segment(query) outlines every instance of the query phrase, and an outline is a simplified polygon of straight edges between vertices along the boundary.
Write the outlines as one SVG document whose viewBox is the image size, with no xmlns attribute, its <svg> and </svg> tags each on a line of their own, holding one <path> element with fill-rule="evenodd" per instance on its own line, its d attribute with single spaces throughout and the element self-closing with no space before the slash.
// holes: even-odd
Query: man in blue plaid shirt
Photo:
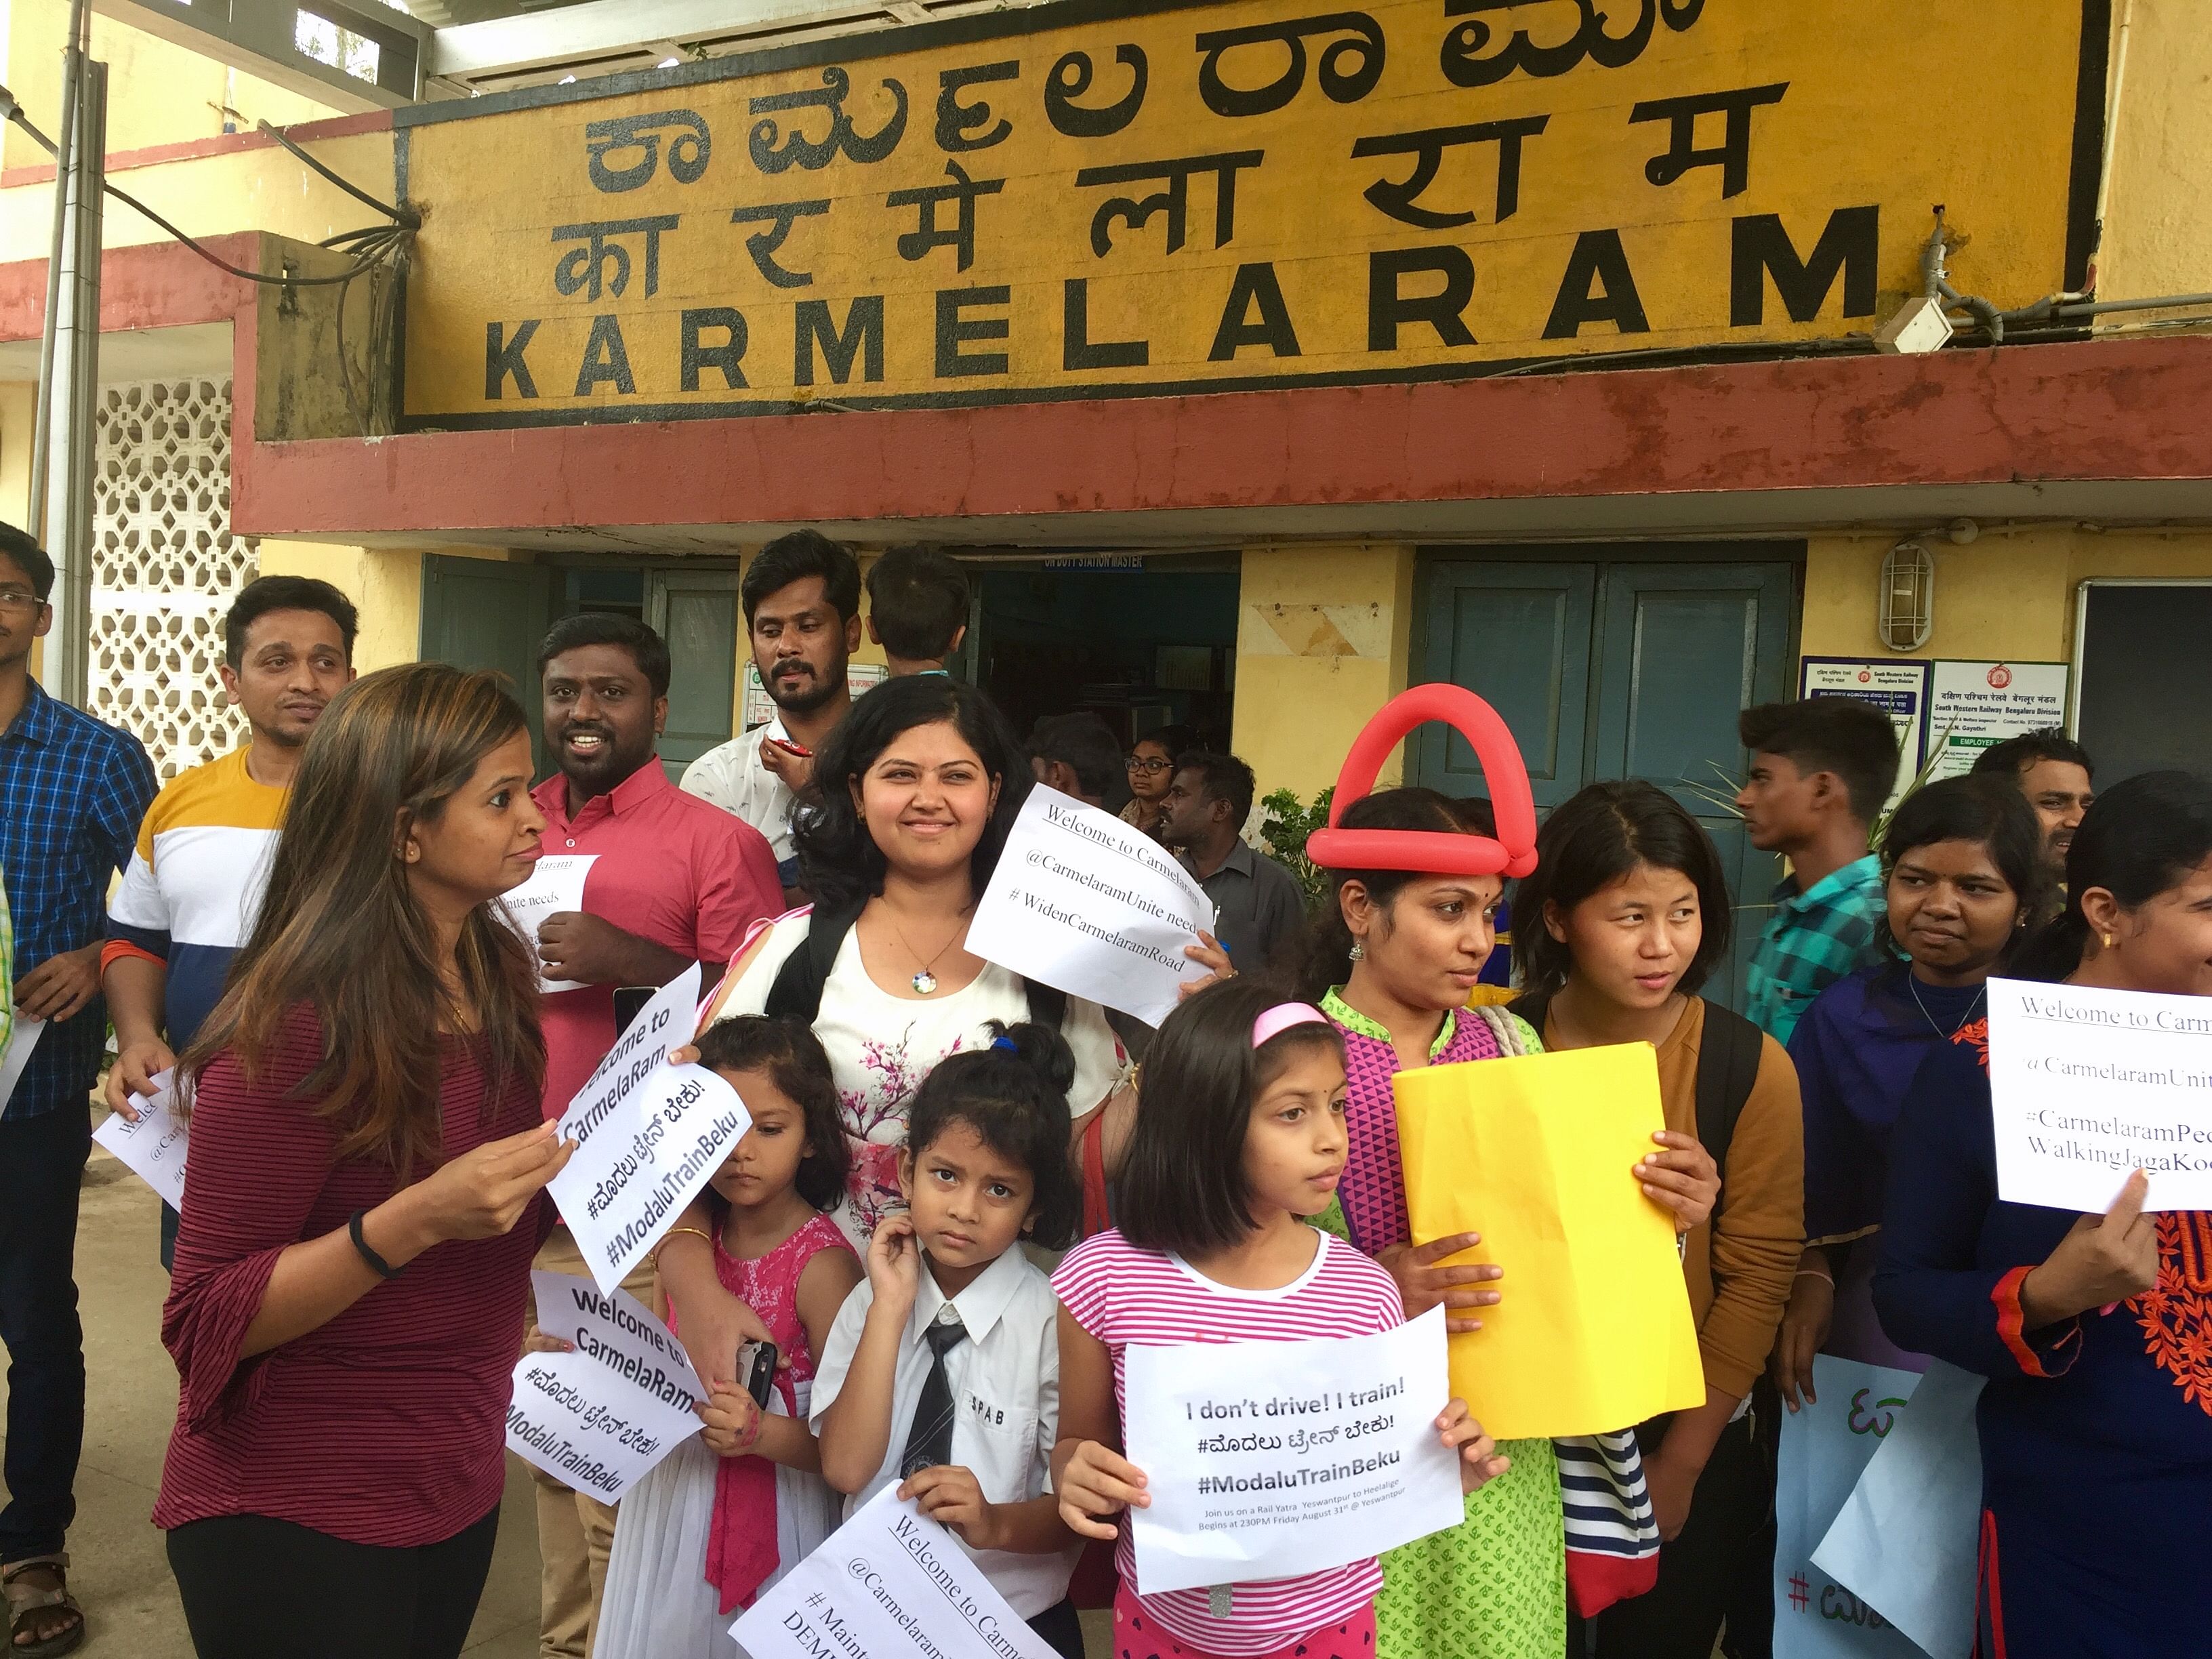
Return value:
<svg viewBox="0 0 2212 1659">
<path fill-rule="evenodd" d="M 73 1486 L 84 1431 L 85 1372 L 73 1264 L 79 1189 L 91 1141 L 88 1097 L 103 1056 L 106 1024 L 98 973 L 109 880 L 125 866 L 157 780 L 139 741 L 48 696 L 28 674 L 33 641 L 52 627 L 52 563 L 22 531 L 0 524 L 0 866 L 14 930 L 15 1045 L 36 1042 L 0 1113 L 0 1335 L 9 1358 L 4 1474 L 9 1501 L 0 1513 L 0 1559 L 10 1598 L 45 1601 L 21 1613 L 15 1635 L 41 1645 L 82 1626 L 82 1614 L 65 1598 L 64 1541 L 75 1510 Z"/>
<path fill-rule="evenodd" d="M 1886 909 L 1879 860 L 1869 850 L 1869 830 L 1896 781 L 1899 742 L 1888 715 L 1871 704 L 1845 696 L 1753 708 L 1740 716 L 1740 736 L 1753 757 L 1747 782 L 1735 800 L 1753 847 L 1788 857 L 1792 872 L 1774 890 L 1773 908 L 1747 972 L 1746 1015 L 1785 1046 L 1803 1012 L 1823 989 L 1856 969 L 1881 959 L 1875 932 Z"/>
</svg>

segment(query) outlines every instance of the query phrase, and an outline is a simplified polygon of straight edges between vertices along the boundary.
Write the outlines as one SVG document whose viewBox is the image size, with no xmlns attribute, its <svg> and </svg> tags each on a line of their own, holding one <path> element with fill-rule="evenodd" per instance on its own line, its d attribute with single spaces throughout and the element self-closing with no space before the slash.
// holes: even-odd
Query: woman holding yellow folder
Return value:
<svg viewBox="0 0 2212 1659">
<path fill-rule="evenodd" d="M 1764 1368 L 1791 1287 L 1802 1233 L 1802 1136 L 1796 1075 L 1783 1048 L 1739 1016 L 1696 994 L 1729 951 L 1729 895 L 1719 854 L 1696 820 L 1667 793 L 1645 781 L 1595 783 L 1554 810 L 1537 838 L 1537 870 L 1516 890 L 1522 921 L 1515 951 L 1524 993 L 1511 1008 L 1537 1027 L 1549 1052 L 1644 1041 L 1656 1049 L 1672 1171 L 1646 1177 L 1648 1193 L 1674 1207 L 1683 1231 L 1683 1261 L 1705 1382 L 1705 1404 L 1658 1419 L 1639 1428 L 1647 1485 L 1662 1539 L 1656 1585 L 1595 1618 L 1597 1659 L 1703 1659 L 1711 1652 L 1740 1560 L 1769 1515 L 1772 1485 L 1742 1403 Z"/>
</svg>

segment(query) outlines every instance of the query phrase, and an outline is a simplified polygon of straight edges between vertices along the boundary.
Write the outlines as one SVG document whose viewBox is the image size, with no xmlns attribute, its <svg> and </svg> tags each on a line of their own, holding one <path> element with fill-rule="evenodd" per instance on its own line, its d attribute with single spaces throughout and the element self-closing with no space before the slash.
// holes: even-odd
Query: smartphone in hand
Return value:
<svg viewBox="0 0 2212 1659">
<path fill-rule="evenodd" d="M 777 1345 L 769 1342 L 753 1342 L 740 1348 L 738 1361 L 737 1374 L 758 1408 L 766 1412 L 780 1354 Z"/>
</svg>

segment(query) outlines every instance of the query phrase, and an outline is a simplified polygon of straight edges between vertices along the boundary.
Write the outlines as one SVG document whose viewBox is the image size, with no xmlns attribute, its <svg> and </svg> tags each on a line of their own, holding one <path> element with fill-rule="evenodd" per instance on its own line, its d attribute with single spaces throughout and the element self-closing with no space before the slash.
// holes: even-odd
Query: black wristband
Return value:
<svg viewBox="0 0 2212 1659">
<path fill-rule="evenodd" d="M 348 1224 L 349 1236 L 355 1249 L 367 1264 L 383 1279 L 388 1280 L 397 1278 L 404 1268 L 391 1266 L 365 1242 L 362 1227 L 366 1211 L 356 1211 L 349 1218 Z"/>
</svg>

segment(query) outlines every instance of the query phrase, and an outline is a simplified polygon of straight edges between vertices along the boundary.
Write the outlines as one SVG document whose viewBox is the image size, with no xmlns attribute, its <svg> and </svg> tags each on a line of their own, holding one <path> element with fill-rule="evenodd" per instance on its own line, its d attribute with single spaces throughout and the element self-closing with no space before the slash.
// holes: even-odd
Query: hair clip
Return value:
<svg viewBox="0 0 2212 1659">
<path fill-rule="evenodd" d="M 1328 827 L 1311 833 L 1305 854 L 1316 866 L 1328 870 L 1385 870 L 1455 875 L 1526 877 L 1536 868 L 1534 806 L 1525 763 L 1510 730 L 1492 706 L 1471 691 L 1455 684 L 1432 683 L 1410 687 L 1376 711 L 1348 751 L 1334 789 Z M 1473 746 L 1490 793 L 1498 830 L 1498 837 L 1439 831 L 1340 828 L 1347 807 L 1371 793 L 1382 763 L 1393 750 L 1419 726 L 1433 720 L 1449 723 Z"/>
<path fill-rule="evenodd" d="M 1256 1018 L 1252 1028 L 1251 1045 L 1255 1049 L 1287 1030 L 1310 1024 L 1328 1024 L 1326 1016 L 1313 1005 L 1299 1002 L 1285 1002 L 1269 1008 Z"/>
<path fill-rule="evenodd" d="M 1001 1034 L 994 1039 L 991 1047 L 994 1050 L 1001 1050 L 1012 1053 L 1018 1053 L 1018 1045 L 1009 1036 Z"/>
</svg>

